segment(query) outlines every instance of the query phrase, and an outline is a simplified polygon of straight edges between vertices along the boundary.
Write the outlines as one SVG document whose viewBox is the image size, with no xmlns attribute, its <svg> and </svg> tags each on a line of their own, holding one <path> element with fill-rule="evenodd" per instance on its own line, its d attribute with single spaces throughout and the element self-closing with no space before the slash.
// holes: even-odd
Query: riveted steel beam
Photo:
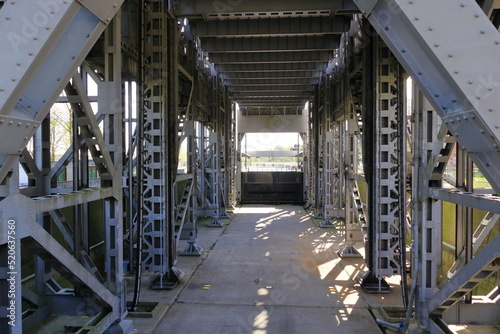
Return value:
<svg viewBox="0 0 500 334">
<path fill-rule="evenodd" d="M 333 52 L 329 50 L 309 52 L 284 52 L 283 50 L 280 52 L 268 52 L 254 53 L 250 52 L 246 53 L 215 53 L 213 52 L 209 54 L 209 60 L 217 65 L 228 64 L 267 64 L 272 63 L 287 64 L 291 63 L 295 64 L 302 63 L 320 63 L 322 64 L 333 58 Z"/>
<path fill-rule="evenodd" d="M 315 89 L 315 85 L 293 85 L 289 86 L 261 85 L 263 86 L 251 87 L 239 87 L 238 91 L 244 93 L 257 92 L 255 93 L 264 92 L 296 92 L 301 93 L 307 91 L 311 91 Z M 233 92 L 236 90 L 233 88 L 228 89 Z"/>
<path fill-rule="evenodd" d="M 310 72 L 321 71 L 325 70 L 327 66 L 325 62 L 321 63 L 278 63 L 256 64 L 226 64 L 220 65 L 216 63 L 215 68 L 218 73 L 257 73 L 269 72 L 273 73 L 290 72 Z"/>
<path fill-rule="evenodd" d="M 292 90 L 286 91 L 282 90 L 280 91 L 253 91 L 239 92 L 241 91 L 232 92 L 231 95 L 234 101 L 237 102 L 239 97 L 248 98 L 250 97 L 255 98 L 267 97 L 280 98 L 278 99 L 285 98 L 295 98 L 302 97 L 309 98 L 313 94 L 310 92 L 306 92 L 302 90 Z"/>
<path fill-rule="evenodd" d="M 328 35 L 345 33 L 349 28 L 350 18 L 345 16 L 338 17 L 312 17 L 290 18 L 267 18 L 256 20 L 212 20 L 208 21 L 200 20 L 196 20 L 191 23 L 193 33 L 200 38 L 215 37 L 247 37 L 251 36 L 256 37 L 291 36 L 312 36 L 320 34 L 324 34 Z"/>
<path fill-rule="evenodd" d="M 294 113 L 298 112 L 301 113 L 303 108 L 303 104 L 302 106 L 298 105 L 272 105 L 250 106 L 242 105 L 244 106 L 240 106 L 240 109 L 245 111 L 249 113 L 253 111 L 271 110 L 283 112 L 284 109 L 287 112 L 284 114 L 288 114 L 288 111 L 294 111 Z"/>
<path fill-rule="evenodd" d="M 274 79 L 272 80 L 281 79 L 292 79 L 296 78 L 299 79 L 318 78 L 323 73 L 320 71 L 308 71 L 298 72 L 290 71 L 288 72 L 280 72 L 276 73 L 266 72 L 255 72 L 222 74 L 221 73 L 221 78 L 225 80 L 228 79 L 238 80 L 245 81 L 243 80 L 266 79 Z"/>
<path fill-rule="evenodd" d="M 293 0 L 289 0 L 285 2 L 261 0 L 247 1 L 240 0 L 232 1 L 210 1 L 178 0 L 173 9 L 174 14 L 179 17 L 191 17 L 218 18 L 236 17 L 243 18 L 255 18 L 269 15 L 274 16 L 290 16 L 295 15 L 300 16 L 323 15 L 327 15 L 333 12 L 339 12 L 346 11 L 353 12 L 358 11 L 357 8 L 351 0 L 315 0 L 311 1 Z"/>
<path fill-rule="evenodd" d="M 318 83 L 318 79 L 312 78 L 293 78 L 289 79 L 285 78 L 286 79 L 277 78 L 279 79 L 270 78 L 264 79 L 242 80 L 236 79 L 228 79 L 223 82 L 228 87 L 241 87 L 264 86 L 270 85 L 283 86 L 311 85 L 314 85 Z"/>
<path fill-rule="evenodd" d="M 438 189 L 431 188 L 429 191 L 429 197 L 435 199 L 444 201 L 477 209 L 495 213 L 500 213 L 500 197 L 493 195 L 483 195 L 470 193 L 466 192 L 456 189 Z"/>
<path fill-rule="evenodd" d="M 241 97 L 237 98 L 238 103 L 240 107 L 245 106 L 256 106 L 281 105 L 299 105 L 304 108 L 304 104 L 308 101 L 306 97 L 294 97 L 282 98 L 276 97 L 262 96 L 257 98 L 253 97 L 245 98 L 247 97 Z"/>
<path fill-rule="evenodd" d="M 303 108 L 307 99 L 291 98 L 289 100 L 277 98 L 274 98 L 269 100 L 265 100 L 264 98 L 251 100 L 252 99 L 241 99 L 237 101 L 241 108 L 254 108 L 263 107 L 276 106 L 283 107 L 287 106 L 298 107 L 296 106 Z"/>
<path fill-rule="evenodd" d="M 271 52 L 294 51 L 308 51 L 331 50 L 338 48 L 340 37 L 333 35 L 326 35 L 322 36 L 298 36 L 276 37 L 242 38 L 244 37 L 230 38 L 216 38 L 212 37 L 206 38 L 201 38 L 202 49 L 207 52 L 231 53 L 238 52 L 252 53 L 257 52 Z"/>
</svg>

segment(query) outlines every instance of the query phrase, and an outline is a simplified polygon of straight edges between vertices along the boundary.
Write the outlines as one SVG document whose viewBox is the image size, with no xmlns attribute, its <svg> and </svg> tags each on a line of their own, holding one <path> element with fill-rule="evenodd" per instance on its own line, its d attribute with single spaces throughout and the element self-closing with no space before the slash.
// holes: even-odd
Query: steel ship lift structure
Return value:
<svg viewBox="0 0 500 334">
<path fill-rule="evenodd" d="M 500 264 L 500 32 L 499 0 L 350 0 L 274 1 L 44 0 L 36 1 L 0 1 L 0 291 L 0 333 L 22 333 L 52 314 L 85 315 L 89 320 L 79 333 L 133 333 L 133 323 L 124 317 L 137 305 L 142 271 L 158 274 L 151 289 L 174 289 L 183 273 L 175 267 L 180 255 L 199 255 L 204 251 L 197 244 L 197 215 L 213 217 L 212 227 L 222 227 L 224 218 L 244 197 L 241 164 L 243 135 L 254 132 L 298 132 L 304 141 L 303 177 L 298 195 L 302 203 L 323 219 L 322 227 L 341 227 L 348 246 L 340 251 L 341 257 L 361 256 L 356 247 L 363 245 L 368 271 L 358 278 L 362 287 L 372 293 L 389 293 L 384 277 L 400 275 L 404 302 L 410 316 L 432 333 L 440 333 L 448 324 L 475 321 L 498 326 L 500 310 L 499 270 Z M 455 262 L 446 274 L 442 272 L 443 214 L 446 203 L 454 205 Z M 58 160 L 53 162 L 55 110 L 61 106 L 68 110 L 71 142 Z M 11 275 L 15 276 L 17 327 L 9 326 L 7 289 Z M 8 267 L 9 224 L 16 221 L 16 271 Z M 136 287 L 133 299 L 127 301 L 124 273 L 135 274 Z M 487 280 L 493 288 L 484 297 L 473 296 L 473 290 Z M 475 188 L 474 172 L 478 168 L 488 186 Z M 183 145 L 187 152 L 187 166 L 179 166 L 179 154 Z M 452 158 L 456 161 L 453 177 L 445 173 Z M 482 221 L 474 227 L 473 215 L 483 213 Z M 20 187 L 21 170 L 27 175 L 27 185 Z M 178 249 L 179 240 L 188 240 L 188 248 Z"/>
</svg>

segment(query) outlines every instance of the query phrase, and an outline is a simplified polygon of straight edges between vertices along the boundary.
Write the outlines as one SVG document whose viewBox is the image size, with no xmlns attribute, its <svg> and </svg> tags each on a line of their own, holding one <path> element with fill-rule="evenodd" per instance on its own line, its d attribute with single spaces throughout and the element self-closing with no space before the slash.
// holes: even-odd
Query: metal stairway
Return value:
<svg viewBox="0 0 500 334">
<path fill-rule="evenodd" d="M 30 248 L 48 264 L 73 284 L 81 291 L 86 293 L 97 303 L 107 308 L 114 308 L 117 313 L 118 311 L 117 303 L 119 302 L 119 297 L 113 295 L 99 280 L 95 275 L 87 270 L 70 254 L 47 232 L 39 225 L 35 222 L 29 222 L 32 234 L 26 238 L 22 239 L 22 243 Z"/>
<path fill-rule="evenodd" d="M 195 183 L 191 177 L 186 182 L 185 186 L 180 202 L 177 206 L 176 218 L 175 227 L 175 237 L 177 245 L 179 244 L 179 240 L 183 239 L 182 236 L 183 228 L 190 209 L 189 207 L 193 192 Z"/>
<path fill-rule="evenodd" d="M 497 222 L 500 218 L 500 214 L 497 214 L 489 212 L 482 220 L 474 232 L 472 238 L 472 254 L 476 254 L 480 247 L 486 239 L 493 228 Z M 453 265 L 452 265 L 447 274 L 447 278 L 450 279 L 464 266 L 465 249 L 461 249 L 463 250 L 458 254 L 457 259 Z"/>
<path fill-rule="evenodd" d="M 72 251 L 74 251 L 74 233 L 73 228 L 69 223 L 66 218 L 63 214 L 60 209 L 55 209 L 57 210 L 53 210 L 49 211 L 50 216 L 61 233 L 64 239 Z"/>
<path fill-rule="evenodd" d="M 433 154 L 434 159 L 429 162 L 427 167 L 429 178 L 429 186 L 434 187 L 440 187 L 442 182 L 445 170 L 450 158 L 454 148 L 456 140 L 449 132 L 446 127 L 442 127 L 438 135 L 437 145 L 433 150 L 439 150 L 438 154 Z M 452 184 L 456 183 L 452 180 L 449 180 Z"/>
<path fill-rule="evenodd" d="M 477 286 L 500 269 L 499 263 L 500 261 L 500 235 L 497 235 L 488 245 L 484 247 L 480 253 L 475 257 L 461 270 L 447 282 L 446 287 L 438 291 L 427 303 L 429 312 L 435 314 L 441 314 L 463 298 L 462 297 L 471 292 Z"/>
<path fill-rule="evenodd" d="M 366 245 L 368 238 L 368 229 L 365 211 L 364 210 L 363 204 L 361 200 L 359 189 L 357 183 L 357 181 L 353 179 L 349 184 L 350 190 L 352 194 L 353 202 L 355 208 L 354 213 L 359 225 L 364 245 Z"/>
</svg>

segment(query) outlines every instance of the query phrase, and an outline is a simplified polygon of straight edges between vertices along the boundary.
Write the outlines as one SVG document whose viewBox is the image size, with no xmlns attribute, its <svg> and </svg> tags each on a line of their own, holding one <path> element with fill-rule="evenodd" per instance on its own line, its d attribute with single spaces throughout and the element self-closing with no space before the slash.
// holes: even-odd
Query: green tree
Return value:
<svg viewBox="0 0 500 334">
<path fill-rule="evenodd" d="M 64 103 L 55 103 L 51 109 L 50 118 L 50 140 L 51 160 L 56 161 L 72 143 L 72 111 L 68 104 Z"/>
</svg>

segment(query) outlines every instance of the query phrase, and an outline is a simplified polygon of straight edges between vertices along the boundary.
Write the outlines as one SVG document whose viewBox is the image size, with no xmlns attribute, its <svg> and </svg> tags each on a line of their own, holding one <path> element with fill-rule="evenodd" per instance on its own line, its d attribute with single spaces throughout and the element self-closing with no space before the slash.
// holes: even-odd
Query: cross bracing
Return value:
<svg viewBox="0 0 500 334">
<path fill-rule="evenodd" d="M 0 287 L 6 284 L 7 227 L 10 221 L 21 222 L 17 244 L 38 257 L 33 263 L 19 256 L 16 261 L 30 274 L 19 273 L 16 281 L 18 314 L 26 313 L 21 326 L 10 327 L 4 313 L 0 313 L 0 332 L 19 333 L 36 326 L 40 319 L 60 311 L 53 302 L 64 298 L 67 315 L 91 317 L 85 328 L 94 333 L 132 331 L 133 323 L 125 317 L 127 306 L 134 311 L 140 300 L 141 272 L 156 276 L 151 289 L 175 288 L 183 274 L 175 265 L 183 260 L 176 255 L 201 255 L 203 251 L 196 243 L 198 216 L 213 216 L 212 227 L 224 227 L 226 214 L 242 199 L 242 137 L 250 132 L 298 132 L 304 146 L 280 155 L 302 159 L 300 202 L 323 219 L 322 225 L 344 232 L 346 246 L 340 256 L 360 256 L 363 247 L 368 272 L 360 277 L 361 287 L 375 293 L 391 293 L 383 279 L 399 275 L 407 314 L 436 334 L 445 322 L 457 323 L 482 307 L 484 324 L 495 324 L 498 306 L 498 273 L 499 157 L 498 106 L 499 1 L 270 1 L 118 1 L 106 2 L 46 0 L 35 4 L 25 1 L 1 2 L 0 127 L 0 216 L 3 232 L 0 238 Z M 68 134 L 56 133 L 57 105 L 64 105 L 69 118 Z M 125 294 L 125 272 L 135 273 L 132 299 Z M 413 94 L 407 94 L 408 76 L 414 81 Z M 274 154 L 264 151 L 252 154 L 258 158 Z M 478 306 L 476 293 L 487 289 Z M 177 249 L 183 239 L 189 243 L 185 250 Z M 68 139 L 64 147 L 56 148 L 65 135 Z M 449 12 L 449 19 L 442 20 L 441 12 Z M 454 260 L 446 264 L 445 253 Z M 446 234 L 451 224 L 453 237 Z"/>
</svg>

